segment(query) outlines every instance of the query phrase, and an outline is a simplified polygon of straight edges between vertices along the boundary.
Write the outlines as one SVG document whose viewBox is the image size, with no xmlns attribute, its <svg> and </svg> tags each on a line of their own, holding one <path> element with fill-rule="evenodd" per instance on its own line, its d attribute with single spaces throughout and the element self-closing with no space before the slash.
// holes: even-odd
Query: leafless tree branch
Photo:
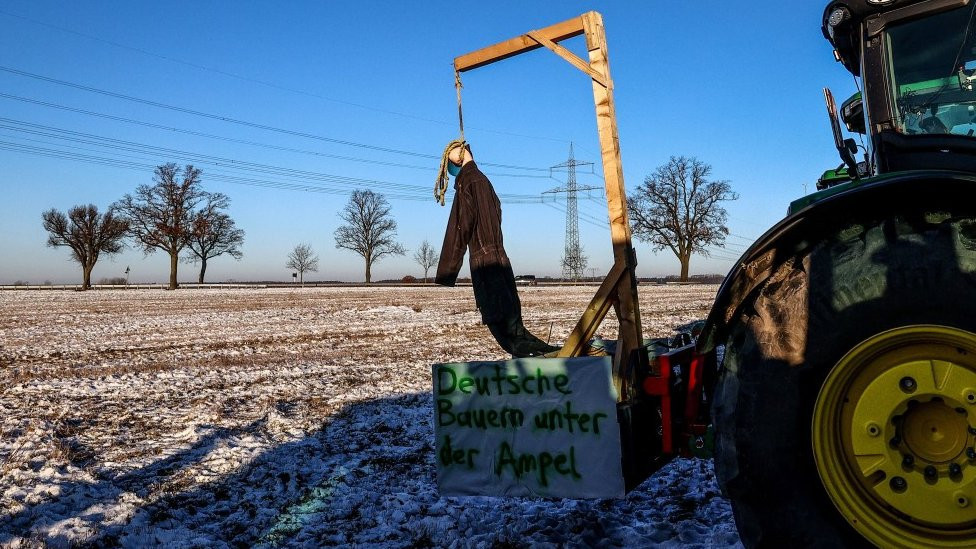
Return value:
<svg viewBox="0 0 976 549">
<path fill-rule="evenodd" d="M 371 267 L 375 262 L 384 257 L 394 255 L 404 255 L 407 251 L 395 241 L 397 225 L 396 221 L 392 218 L 391 209 L 384 196 L 369 190 L 355 190 L 340 214 L 340 218 L 347 223 L 335 231 L 336 248 L 352 250 L 365 259 L 365 279 L 368 284 L 371 280 Z"/>
<path fill-rule="evenodd" d="M 220 210 L 229 208 L 230 198 L 221 193 L 211 193 L 206 196 L 204 205 L 193 215 L 191 235 L 187 243 L 187 248 L 190 252 L 186 259 L 191 262 L 199 262 L 201 265 L 199 277 L 199 284 L 204 282 L 208 259 L 225 254 L 239 260 L 243 255 L 240 247 L 243 243 L 244 231 L 236 227 L 235 222 L 225 213 Z"/>
<path fill-rule="evenodd" d="M 738 195 L 732 191 L 730 183 L 725 180 L 710 180 L 711 166 L 694 158 L 680 157 L 670 157 L 668 163 L 657 168 L 654 173 L 647 177 L 628 203 L 634 235 L 641 240 L 652 244 L 654 250 L 668 249 L 676 255 L 681 265 L 681 280 L 687 280 L 690 259 L 693 253 L 708 255 L 708 246 L 724 247 L 725 237 L 728 233 L 726 210 L 720 206 L 720 202 L 738 199 Z"/>
<path fill-rule="evenodd" d="M 55 209 L 42 213 L 43 228 L 49 233 L 47 245 L 53 247 L 68 246 L 72 251 L 72 258 L 83 267 L 83 290 L 91 287 L 91 272 L 101 253 L 112 255 L 121 252 L 124 246 L 123 239 L 129 229 L 127 220 L 116 218 L 111 210 L 103 214 L 99 214 L 96 206 L 90 204 L 85 206 L 74 206 L 65 214 Z"/>
<path fill-rule="evenodd" d="M 436 264 L 439 258 L 437 250 L 425 239 L 413 255 L 414 261 L 418 263 L 422 268 L 424 272 L 424 283 L 427 283 L 428 274 L 431 267 Z"/>
<path fill-rule="evenodd" d="M 112 210 L 122 216 L 129 224 L 130 235 L 139 243 L 146 255 L 161 249 L 170 255 L 171 262 L 169 289 L 178 288 L 177 275 L 179 254 L 188 244 L 193 235 L 196 206 L 210 196 L 201 186 L 201 171 L 188 164 L 182 170 L 173 162 L 156 167 L 153 185 L 139 185 L 133 195 L 127 194 L 112 206 Z"/>
<path fill-rule="evenodd" d="M 300 282 L 303 286 L 303 277 L 305 272 L 317 272 L 319 258 L 314 252 L 312 248 L 309 244 L 298 244 L 288 255 L 285 267 L 294 270 L 299 274 Z"/>
</svg>

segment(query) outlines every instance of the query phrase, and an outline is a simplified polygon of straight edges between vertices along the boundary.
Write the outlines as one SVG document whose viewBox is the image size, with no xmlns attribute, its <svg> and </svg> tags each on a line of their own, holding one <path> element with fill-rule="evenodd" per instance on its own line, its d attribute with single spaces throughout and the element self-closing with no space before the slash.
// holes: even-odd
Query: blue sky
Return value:
<svg viewBox="0 0 976 549">
<path fill-rule="evenodd" d="M 401 241 L 410 253 L 374 264 L 373 280 L 423 274 L 410 255 L 425 238 L 439 249 L 449 210 L 434 203 L 432 190 L 440 152 L 458 134 L 452 64 L 453 57 L 596 8 L 603 14 L 607 32 L 625 179 L 630 190 L 672 155 L 695 156 L 713 166 L 715 178 L 728 179 L 742 198 L 727 205 L 733 237 L 713 258 L 692 258 L 692 273 L 725 273 L 751 240 L 782 218 L 789 202 L 812 189 L 822 170 L 838 165 L 820 89 L 829 85 L 841 101 L 856 90 L 852 77 L 835 62 L 819 28 L 822 2 L 571 2 L 61 2 L 13 0 L 0 5 L 0 93 L 21 98 L 0 97 L 0 282 L 78 282 L 81 273 L 65 248 L 46 248 L 40 213 L 91 202 L 102 209 L 152 178 L 152 165 L 191 162 L 203 170 L 204 188 L 231 196 L 230 214 L 246 232 L 243 260 L 219 257 L 208 264 L 208 280 L 290 280 L 284 257 L 297 243 L 309 242 L 321 258 L 319 272 L 306 278 L 355 281 L 363 278 L 363 259 L 333 245 L 338 213 L 352 190 L 366 187 L 389 196 Z M 590 80 L 546 49 L 463 74 L 466 135 L 479 161 L 516 167 L 486 167 L 499 194 L 533 197 L 565 184 L 563 173 L 551 178 L 545 168 L 565 161 L 572 141 L 579 161 L 600 160 Z M 564 205 L 503 201 L 505 244 L 518 274 L 558 275 L 565 227 Z M 602 191 L 580 194 L 580 237 L 591 268 L 604 274 L 613 260 Z M 147 257 L 132 247 L 121 255 L 99 260 L 92 279 L 119 276 L 129 265 L 133 282 L 166 281 L 169 261 L 161 252 Z M 637 241 L 640 277 L 678 273 L 678 261 Z M 88 162 L 24 153 L 40 149 L 87 156 Z M 85 87 L 178 107 L 182 112 L 89 91 Z M 325 192 L 307 192 L 267 187 L 268 183 L 314 186 Z M 579 184 L 603 187 L 598 175 L 580 171 Z M 181 264 L 180 281 L 195 281 L 195 266 Z M 228 122 L 221 117 L 287 130 L 276 132 Z M 241 162 L 273 166 L 275 173 L 260 173 Z M 582 37 L 563 44 L 584 56 Z M 135 121 L 140 124 L 85 114 L 78 110 Z M 240 178 L 261 181 L 263 186 L 241 184 Z"/>
</svg>

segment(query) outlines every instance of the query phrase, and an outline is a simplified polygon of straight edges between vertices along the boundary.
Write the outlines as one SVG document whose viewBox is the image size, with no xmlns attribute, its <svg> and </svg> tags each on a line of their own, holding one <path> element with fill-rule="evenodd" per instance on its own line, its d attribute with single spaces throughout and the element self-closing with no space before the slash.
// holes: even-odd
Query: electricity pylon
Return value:
<svg viewBox="0 0 976 549">
<path fill-rule="evenodd" d="M 587 261 L 579 242 L 578 213 L 577 192 L 583 190 L 596 190 L 600 188 L 591 186 L 583 187 L 577 187 L 576 172 L 576 166 L 592 165 L 594 163 L 577 161 L 574 156 L 573 144 L 571 142 L 568 161 L 551 167 L 549 171 L 558 171 L 565 168 L 568 173 L 566 186 L 562 188 L 554 188 L 544 193 L 567 193 L 565 248 L 562 260 L 562 279 L 579 281 L 584 275 Z"/>
</svg>

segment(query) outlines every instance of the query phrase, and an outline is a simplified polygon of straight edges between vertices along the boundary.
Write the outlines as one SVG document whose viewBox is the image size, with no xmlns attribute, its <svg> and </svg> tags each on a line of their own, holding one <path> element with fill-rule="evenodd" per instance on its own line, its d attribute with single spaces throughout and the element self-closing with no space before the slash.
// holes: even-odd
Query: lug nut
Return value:
<svg viewBox="0 0 976 549">
<path fill-rule="evenodd" d="M 904 454 L 902 464 L 906 467 L 910 468 L 913 467 L 915 460 L 914 456 L 909 454 Z"/>
<path fill-rule="evenodd" d="M 892 447 L 896 447 L 900 445 L 901 441 L 900 437 L 896 436 L 890 439 L 889 443 Z"/>
<path fill-rule="evenodd" d="M 902 390 L 907 393 L 913 393 L 917 388 L 917 382 L 911 377 L 905 377 L 900 380 L 899 385 Z"/>
<path fill-rule="evenodd" d="M 949 473 L 950 477 L 956 477 L 961 475 L 962 470 L 960 465 L 956 463 L 949 464 Z"/>
<path fill-rule="evenodd" d="M 971 447 L 966 450 L 966 453 L 967 457 L 971 460 L 976 460 L 976 448 Z"/>
<path fill-rule="evenodd" d="M 973 435 L 976 435 L 976 427 L 969 426 L 968 429 L 969 433 Z"/>
<path fill-rule="evenodd" d="M 931 480 L 935 480 L 938 476 L 938 471 L 934 466 L 930 465 L 924 468 L 924 475 L 926 479 Z"/>
<path fill-rule="evenodd" d="M 957 505 L 961 508 L 966 508 L 969 504 L 969 500 L 967 496 L 961 491 L 957 491 L 954 495 L 955 500 Z"/>
<path fill-rule="evenodd" d="M 898 476 L 894 476 L 890 481 L 890 486 L 892 490 L 899 493 L 904 492 L 907 488 L 907 483 L 905 479 Z"/>
</svg>

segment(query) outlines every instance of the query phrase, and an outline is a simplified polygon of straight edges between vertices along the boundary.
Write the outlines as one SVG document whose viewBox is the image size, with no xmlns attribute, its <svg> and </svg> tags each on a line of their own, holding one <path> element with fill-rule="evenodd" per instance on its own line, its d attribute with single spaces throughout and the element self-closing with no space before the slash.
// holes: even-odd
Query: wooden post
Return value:
<svg viewBox="0 0 976 549">
<path fill-rule="evenodd" d="M 589 76 L 592 82 L 614 256 L 614 265 L 557 356 L 579 356 L 612 306 L 617 312 L 619 323 L 618 343 L 613 363 L 614 379 L 620 400 L 629 400 L 635 392 L 635 369 L 628 367 L 632 355 L 642 344 L 642 336 L 635 270 L 636 265 L 628 216 L 613 96 L 613 86 L 610 74 L 606 40 L 602 17 L 598 12 L 591 12 L 455 58 L 454 67 L 457 72 L 464 72 L 542 47 L 549 49 Z M 584 61 L 556 43 L 563 40 L 584 34 L 590 61 Z"/>
<path fill-rule="evenodd" d="M 616 300 L 619 306 L 619 335 L 617 349 L 614 359 L 614 372 L 618 390 L 622 393 L 634 390 L 634 379 L 622 379 L 625 370 L 633 374 L 633 369 L 626 370 L 627 364 L 633 352 L 643 344 L 635 268 L 636 262 L 632 244 L 632 236 L 629 222 L 613 93 L 613 85 L 610 73 L 606 38 L 602 17 L 598 12 L 592 11 L 580 16 L 583 23 L 591 69 L 604 76 L 608 85 L 604 86 L 594 80 L 592 84 L 601 149 L 606 193 L 615 264 L 624 264 L 626 268 L 616 286 Z M 620 399 L 626 399 L 633 395 L 621 394 Z"/>
</svg>

